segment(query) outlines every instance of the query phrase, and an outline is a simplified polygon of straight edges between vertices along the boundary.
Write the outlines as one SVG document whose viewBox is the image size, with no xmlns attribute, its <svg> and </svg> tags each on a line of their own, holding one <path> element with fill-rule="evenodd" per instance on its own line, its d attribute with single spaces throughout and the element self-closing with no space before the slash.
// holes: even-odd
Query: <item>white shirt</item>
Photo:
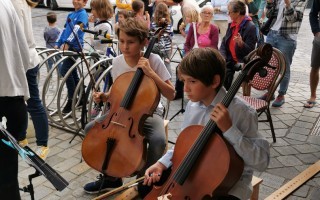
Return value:
<svg viewBox="0 0 320 200">
<path fill-rule="evenodd" d="M 238 97 L 235 97 L 230 104 L 228 108 L 230 115 L 232 122 L 232 127 L 223 133 L 224 138 L 232 145 L 237 153 L 244 161 L 244 170 L 240 179 L 229 192 L 228 194 L 238 197 L 240 199 L 249 199 L 252 192 L 251 179 L 252 181 L 253 170 L 264 171 L 267 167 L 270 159 L 269 154 L 269 144 L 258 132 L 258 119 L 256 111 Z M 226 93 L 225 89 L 223 87 L 218 93 L 211 104 L 212 105 L 206 106 L 200 102 L 193 102 L 189 101 L 184 114 L 185 118 L 182 124 L 182 130 L 191 125 L 205 125 L 209 120 L 213 108 L 217 103 L 221 102 Z M 168 168 L 172 165 L 171 159 L 173 154 L 173 147 L 172 149 L 167 151 L 167 153 L 158 160 Z"/>
<path fill-rule="evenodd" d="M 29 49 L 29 53 L 30 57 L 28 67 L 28 69 L 31 69 L 35 67 L 40 64 L 40 59 L 35 48 L 37 46 L 36 45 L 33 34 L 32 25 L 31 8 L 27 3 L 25 0 L 11 0 L 13 5 L 14 6 L 19 18 L 22 25 L 22 28 L 26 37 Z"/>
<path fill-rule="evenodd" d="M 168 81 L 171 77 L 171 76 L 159 55 L 151 53 L 149 57 L 149 60 L 150 66 L 155 72 L 163 81 Z M 113 59 L 113 67 L 111 73 L 114 82 L 118 77 L 119 76 L 123 74 L 123 73 L 135 71 L 137 70 L 137 67 L 132 67 L 127 64 L 125 60 L 123 55 L 121 55 Z M 159 102 L 158 107 L 156 111 L 160 113 L 162 113 L 163 107 L 161 103 L 162 102 Z"/>
<path fill-rule="evenodd" d="M 2 97 L 7 96 L 11 97 L 16 96 L 24 96 L 26 100 L 29 96 L 29 91 L 27 83 L 26 74 L 27 68 L 28 70 L 29 55 L 27 42 L 23 33 L 23 29 L 21 28 L 21 24 L 13 6 L 10 0 L 1 0 L 0 3 L 1 16 L 0 23 L 0 44 L 1 48 L 0 53 L 0 96 Z"/>
</svg>

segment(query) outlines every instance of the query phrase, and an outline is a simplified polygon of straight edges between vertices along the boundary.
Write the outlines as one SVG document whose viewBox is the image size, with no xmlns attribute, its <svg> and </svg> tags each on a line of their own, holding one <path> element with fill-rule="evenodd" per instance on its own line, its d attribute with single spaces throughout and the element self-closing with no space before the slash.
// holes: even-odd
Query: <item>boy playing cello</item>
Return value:
<svg viewBox="0 0 320 200">
<path fill-rule="evenodd" d="M 126 72 L 132 71 L 136 71 L 139 66 L 142 69 L 145 75 L 153 79 L 161 94 L 171 101 L 174 97 L 174 88 L 170 80 L 171 77 L 163 62 L 159 56 L 155 54 L 150 55 L 149 59 L 141 57 L 143 48 L 147 42 L 148 30 L 143 21 L 133 18 L 129 18 L 120 23 L 117 32 L 119 40 L 119 47 L 122 53 L 122 54 L 113 59 L 113 66 L 111 74 L 114 81 L 118 77 Z M 145 169 L 157 161 L 162 155 L 165 149 L 166 144 L 165 141 L 165 133 L 160 104 L 154 113 L 154 114 L 146 119 L 143 128 L 143 132 L 148 143 L 147 158 L 145 168 L 142 169 L 140 175 L 143 175 Z M 103 178 L 100 177 L 97 181 L 86 184 L 84 187 L 85 192 L 90 193 L 96 193 L 118 187 L 122 185 L 122 181 L 121 178 L 117 177 L 104 176 Z M 97 104 L 101 101 L 105 102 L 109 99 L 110 92 L 105 93 L 101 92 L 94 92 L 93 97 L 94 100 Z M 85 126 L 85 133 L 88 133 L 95 123 L 96 122 L 91 122 Z M 94 121 L 101 122 L 107 117 L 105 115 Z M 127 149 L 128 153 L 131 149 Z"/>
<path fill-rule="evenodd" d="M 192 125 L 205 125 L 210 119 L 213 120 L 221 131 L 224 138 L 232 145 L 236 152 L 244 160 L 244 169 L 240 179 L 236 183 L 228 192 L 228 196 L 220 197 L 217 199 L 249 199 L 252 192 L 251 180 L 253 175 L 253 170 L 263 171 L 267 168 L 269 161 L 269 144 L 258 132 L 258 125 L 257 114 L 255 110 L 235 96 L 227 109 L 221 102 L 223 98 L 226 94 L 226 90 L 222 87 L 225 75 L 225 61 L 218 51 L 210 48 L 199 48 L 191 51 L 181 62 L 179 66 L 180 77 L 184 83 L 184 91 L 190 100 L 186 107 L 185 118 L 182 124 L 182 129 Z M 175 149 L 171 149 L 154 164 L 146 170 L 144 184 L 149 186 L 140 186 L 139 191 L 142 196 L 149 192 L 151 184 L 158 182 L 165 171 L 172 166 L 171 160 Z"/>
</svg>

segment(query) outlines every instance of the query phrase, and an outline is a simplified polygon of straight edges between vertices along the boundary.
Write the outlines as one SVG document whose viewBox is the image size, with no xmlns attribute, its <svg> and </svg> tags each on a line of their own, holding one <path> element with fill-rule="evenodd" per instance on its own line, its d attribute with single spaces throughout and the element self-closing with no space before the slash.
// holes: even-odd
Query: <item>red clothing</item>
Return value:
<svg viewBox="0 0 320 200">
<path fill-rule="evenodd" d="M 230 28 L 233 28 L 234 26 L 234 29 L 232 29 L 232 33 L 229 45 L 229 49 L 231 53 L 232 57 L 233 60 L 237 63 L 238 61 L 235 48 L 236 48 L 236 43 L 233 38 L 239 33 L 240 25 L 241 24 L 237 24 L 234 22 L 232 22 L 230 26 Z"/>
</svg>

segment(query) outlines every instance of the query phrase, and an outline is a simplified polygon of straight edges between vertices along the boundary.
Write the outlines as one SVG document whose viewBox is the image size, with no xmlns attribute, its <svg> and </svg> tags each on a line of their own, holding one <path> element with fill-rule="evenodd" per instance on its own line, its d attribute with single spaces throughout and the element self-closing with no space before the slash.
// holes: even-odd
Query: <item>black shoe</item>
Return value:
<svg viewBox="0 0 320 200">
<path fill-rule="evenodd" d="M 111 190 L 115 188 L 121 187 L 123 184 L 122 179 L 120 178 L 118 178 L 113 181 L 112 181 L 106 177 L 100 174 L 97 178 L 99 180 L 92 182 L 88 183 L 84 186 L 84 190 L 86 193 L 93 194 L 97 193 Z"/>
<path fill-rule="evenodd" d="M 72 100 L 68 100 L 65 106 L 62 111 L 63 114 L 66 114 L 71 112 L 72 110 Z"/>
</svg>

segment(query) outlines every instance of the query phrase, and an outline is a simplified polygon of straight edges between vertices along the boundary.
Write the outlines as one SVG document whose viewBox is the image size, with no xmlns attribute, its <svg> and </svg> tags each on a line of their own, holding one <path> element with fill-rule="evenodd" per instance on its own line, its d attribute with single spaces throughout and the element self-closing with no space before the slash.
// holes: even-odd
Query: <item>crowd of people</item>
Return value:
<svg viewBox="0 0 320 200">
<path fill-rule="evenodd" d="M 138 67 L 142 69 L 145 75 L 153 79 L 161 94 L 169 100 L 183 98 L 183 91 L 189 98 L 181 131 L 191 125 L 206 125 L 209 121 L 214 121 L 225 139 L 234 149 L 244 162 L 244 169 L 241 177 L 225 196 L 218 199 L 248 199 L 251 194 L 251 181 L 254 171 L 265 171 L 270 160 L 269 143 L 258 133 L 258 123 L 256 111 L 235 96 L 228 109 L 221 102 L 232 82 L 239 63 L 243 63 L 246 55 L 265 42 L 280 50 L 284 55 L 287 67 L 284 78 L 280 84 L 279 93 L 271 106 L 278 107 L 283 106 L 290 79 L 290 67 L 296 47 L 297 35 L 300 28 L 306 4 L 305 0 L 213 0 L 200 8 L 194 0 L 169 0 L 143 1 L 139 0 L 127 1 L 117 0 L 115 11 L 109 0 L 94 0 L 90 1 L 91 15 L 84 8 L 88 0 L 73 0 L 74 10 L 67 16 L 64 29 L 56 27 L 56 14 L 50 11 L 47 16 L 48 25 L 44 30 L 44 37 L 47 47 L 78 52 L 83 51 L 84 37 L 83 28 L 118 36 L 120 54 L 113 60 L 112 81 L 126 72 L 136 71 Z M 5 62 L 1 62 L 1 85 L 10 85 L 0 90 L 0 117 L 4 116 L 8 118 L 8 130 L 13 133 L 21 146 L 29 145 L 26 138 L 27 118 L 28 111 L 35 127 L 37 148 L 36 153 L 45 160 L 49 152 L 48 141 L 48 118 L 40 99 L 37 79 L 38 69 L 40 61 L 36 51 L 32 28 L 31 9 L 37 4 L 30 0 L 2 0 L 0 6 L 5 15 L 0 24 L 1 29 L 15 34 L 0 34 L 1 37 L 8 35 L 13 38 L 0 38 L 9 44 L 2 45 L 20 47 L 11 55 L 2 50 L 0 56 Z M 176 153 L 174 147 L 165 153 L 165 130 L 163 124 L 161 104 L 152 115 L 146 119 L 142 127 L 148 147 L 145 166 L 137 173 L 138 177 L 145 176 L 144 182 L 138 185 L 137 190 L 141 197 L 147 196 L 153 185 L 167 177 L 161 176 L 172 169 L 175 164 L 172 159 Z M 1 156 L 2 163 L 12 163 L 0 167 L 1 178 L 0 185 L 0 194 L 9 199 L 20 199 L 17 177 L 17 152 L 0 142 L 0 150 L 7 156 Z M 311 109 L 316 103 L 316 90 L 319 80 L 320 61 L 318 56 L 320 47 L 319 2 L 314 0 L 310 15 L 310 22 L 314 36 L 310 77 L 311 95 L 304 106 Z M 184 86 L 177 89 L 172 82 L 171 62 L 173 29 L 170 7 L 180 4 L 183 20 L 179 30 L 185 39 L 184 45 L 183 58 L 177 69 L 179 79 Z M 122 178 L 101 174 L 98 179 L 85 185 L 83 190 L 88 193 L 97 193 L 122 186 Z M 67 78 L 68 101 L 62 110 L 63 115 L 71 112 L 74 92 L 80 78 L 76 68 Z M 159 38 L 155 49 L 148 59 L 143 57 L 142 53 L 148 43 L 149 31 L 163 26 L 164 20 L 166 25 L 164 32 Z M 59 68 L 60 76 L 65 76 L 78 57 L 65 59 Z M 91 40 L 92 47 L 100 54 L 105 54 L 107 46 L 98 42 L 103 36 L 99 35 Z M 106 102 L 111 98 L 109 92 L 93 92 L 94 103 Z M 85 130 L 86 135 L 99 122 L 103 121 L 107 115 L 103 115 L 86 125 Z M 268 23 L 268 31 L 264 37 L 260 31 L 262 21 Z M 11 121 L 13 117 L 10 112 L 18 116 L 19 126 L 14 126 Z M 49 66 L 55 61 L 59 57 L 51 59 Z M 14 111 L 8 111 L 7 107 L 14 107 Z M 258 98 L 266 99 L 267 93 Z M 19 56 L 13 58 L 13 54 Z"/>
</svg>

